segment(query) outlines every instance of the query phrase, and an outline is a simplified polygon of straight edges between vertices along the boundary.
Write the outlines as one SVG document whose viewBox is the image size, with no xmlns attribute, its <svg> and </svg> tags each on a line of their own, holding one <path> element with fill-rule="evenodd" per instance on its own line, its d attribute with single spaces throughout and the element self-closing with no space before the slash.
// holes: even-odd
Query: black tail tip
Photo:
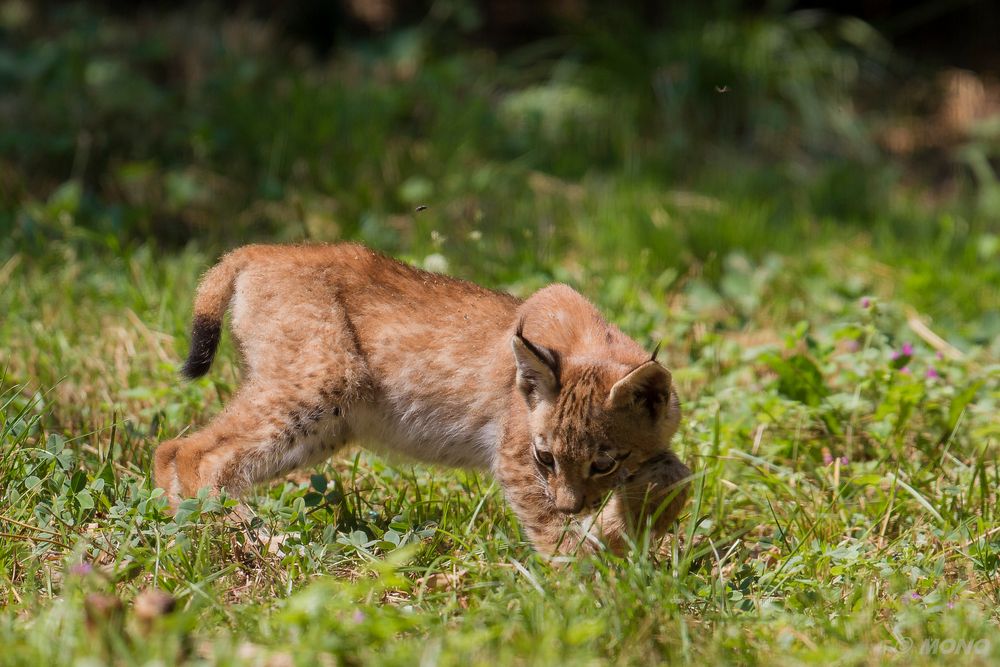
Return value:
<svg viewBox="0 0 1000 667">
<path fill-rule="evenodd" d="M 188 356 L 180 371 L 181 375 L 187 379 L 192 380 L 205 375 L 211 367 L 221 336 L 221 321 L 200 315 L 195 317 L 192 325 L 191 346 Z"/>
</svg>

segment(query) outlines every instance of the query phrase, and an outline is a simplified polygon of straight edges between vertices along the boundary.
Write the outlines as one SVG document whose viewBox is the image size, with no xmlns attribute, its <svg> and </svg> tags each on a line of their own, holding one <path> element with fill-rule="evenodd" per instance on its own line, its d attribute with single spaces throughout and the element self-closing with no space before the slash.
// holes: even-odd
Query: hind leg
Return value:
<svg viewBox="0 0 1000 667">
<path fill-rule="evenodd" d="M 298 468 L 314 464 L 326 459 L 351 438 L 350 430 L 344 419 L 345 406 L 333 399 L 337 391 L 301 391 L 280 395 L 264 390 L 255 383 L 248 383 L 221 414 L 201 430 L 189 436 L 162 443 L 155 453 L 155 476 L 157 485 L 165 489 L 171 502 L 175 504 L 181 497 L 193 496 L 205 486 L 215 492 L 222 489 L 233 495 L 243 494 L 256 484 L 268 481 Z"/>
<path fill-rule="evenodd" d="M 298 468 L 314 464 L 327 458 L 350 440 L 352 433 L 345 416 L 352 406 L 371 396 L 370 384 L 363 360 L 343 340 L 337 341 L 338 331 L 333 327 L 305 323 L 303 327 L 315 333 L 314 337 L 280 351 L 272 349 L 266 358 L 248 359 L 249 378 L 222 412 L 204 428 L 188 436 L 161 444 L 155 453 L 155 476 L 157 485 L 165 489 L 174 505 L 180 498 L 194 495 L 204 486 L 216 491 L 224 488 L 233 495 L 243 494 L 256 484 L 268 481 Z"/>
</svg>

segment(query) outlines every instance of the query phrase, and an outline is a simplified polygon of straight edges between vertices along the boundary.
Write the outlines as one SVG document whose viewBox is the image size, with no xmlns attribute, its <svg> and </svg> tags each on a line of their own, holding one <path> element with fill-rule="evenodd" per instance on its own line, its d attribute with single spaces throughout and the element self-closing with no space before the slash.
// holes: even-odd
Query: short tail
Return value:
<svg viewBox="0 0 1000 667">
<path fill-rule="evenodd" d="M 245 253 L 238 250 L 228 254 L 204 275 L 199 285 L 195 299 L 190 348 L 188 356 L 180 371 L 185 378 L 194 379 L 205 375 L 210 369 L 221 338 L 223 318 L 234 293 L 236 278 L 246 263 Z"/>
</svg>

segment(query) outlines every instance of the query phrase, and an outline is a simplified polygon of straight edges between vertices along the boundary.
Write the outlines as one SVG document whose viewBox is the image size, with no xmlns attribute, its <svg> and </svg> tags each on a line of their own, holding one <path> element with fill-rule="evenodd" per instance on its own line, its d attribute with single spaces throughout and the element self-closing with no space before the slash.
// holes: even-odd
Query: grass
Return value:
<svg viewBox="0 0 1000 667">
<path fill-rule="evenodd" d="M 740 50 L 717 56 L 718 40 L 739 29 L 769 45 L 786 34 L 811 82 L 831 54 L 848 57 L 795 23 L 727 20 L 659 55 L 650 36 L 641 63 L 626 62 L 590 32 L 554 58 L 474 53 L 411 55 L 438 26 L 388 38 L 328 62 L 308 61 L 289 75 L 278 45 L 254 39 L 256 24 L 198 27 L 189 47 L 184 15 L 169 15 L 151 37 L 79 9 L 15 29 L 0 65 L 20 57 L 15 91 L 0 112 L 20 119 L 19 134 L 2 129 L 0 221 L 7 234 L 0 265 L 0 664 L 651 664 L 770 664 L 993 663 L 1000 657 L 997 505 L 1000 383 L 1000 232 L 971 189 L 933 208 L 891 175 L 899 164 L 832 154 L 821 120 L 794 110 L 824 91 L 800 85 L 791 104 L 767 58 L 745 73 Z M 171 515 L 147 476 L 155 443 L 202 423 L 219 409 L 237 381 L 237 359 L 228 341 L 208 379 L 180 382 L 193 286 L 222 249 L 246 239 L 360 239 L 410 261 L 524 295 L 555 279 L 575 285 L 636 340 L 663 344 L 686 414 L 674 448 L 698 473 L 675 539 L 655 558 L 639 547 L 628 559 L 585 558 L 555 566 L 533 553 L 491 478 L 391 461 L 358 451 L 261 489 L 248 501 L 257 533 L 232 520 L 233 500 L 198 497 Z M 721 140 L 701 136 L 690 114 L 717 99 L 694 92 L 657 107 L 638 82 L 665 57 L 697 57 L 698 69 L 756 83 L 751 96 L 725 113 Z M 775 115 L 820 134 L 756 161 L 740 127 Z M 204 67 L 201 78 L 162 81 L 150 75 L 185 49 Z M 534 122 L 531 117 L 582 99 L 609 133 L 594 137 L 590 118 Z M 177 605 L 170 613 L 150 613 L 141 596 L 150 588 L 167 591 Z M 94 100 L 66 117 L 56 111 L 82 93 Z M 666 121 L 694 127 L 677 148 Z M 79 127 L 91 131 L 90 157 L 81 157 Z M 45 32 L 49 47 L 26 37 Z"/>
</svg>

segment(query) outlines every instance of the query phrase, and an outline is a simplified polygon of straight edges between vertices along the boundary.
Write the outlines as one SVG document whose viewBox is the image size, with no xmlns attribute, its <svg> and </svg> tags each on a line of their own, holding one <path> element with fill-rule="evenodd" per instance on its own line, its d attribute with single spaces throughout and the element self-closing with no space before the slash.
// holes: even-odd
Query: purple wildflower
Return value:
<svg viewBox="0 0 1000 667">
<path fill-rule="evenodd" d="M 76 564 L 75 564 L 70 567 L 70 573 L 73 575 L 82 577 L 90 574 L 94 570 L 91 564 L 87 562 L 81 562 Z"/>
<path fill-rule="evenodd" d="M 363 612 L 359 610 L 355 610 L 352 618 L 354 622 L 359 624 L 363 622 L 366 617 Z"/>
<path fill-rule="evenodd" d="M 841 465 L 844 466 L 848 465 L 849 461 L 848 457 L 845 455 L 840 458 Z"/>
<path fill-rule="evenodd" d="M 936 379 L 940 377 L 940 375 L 937 370 L 933 367 L 928 367 L 925 373 L 926 379 Z"/>
<path fill-rule="evenodd" d="M 865 309 L 869 308 L 871 305 L 871 300 L 870 298 L 866 296 L 861 298 L 860 303 L 861 307 Z"/>
<path fill-rule="evenodd" d="M 825 446 L 822 450 L 822 457 L 824 465 L 829 465 L 833 463 L 833 458 L 829 450 Z"/>
<path fill-rule="evenodd" d="M 904 343 L 901 348 L 901 349 L 897 351 L 893 351 L 891 358 L 893 361 L 898 360 L 902 358 L 907 358 L 912 357 L 913 353 L 913 347 L 911 343 Z"/>
<path fill-rule="evenodd" d="M 907 375 L 910 375 L 911 373 L 909 366 L 904 366 L 904 367 L 900 369 L 900 373 Z"/>
<path fill-rule="evenodd" d="M 911 601 L 917 601 L 921 600 L 921 596 L 918 593 L 914 591 L 915 592 L 911 592 L 909 597 Z"/>
</svg>

